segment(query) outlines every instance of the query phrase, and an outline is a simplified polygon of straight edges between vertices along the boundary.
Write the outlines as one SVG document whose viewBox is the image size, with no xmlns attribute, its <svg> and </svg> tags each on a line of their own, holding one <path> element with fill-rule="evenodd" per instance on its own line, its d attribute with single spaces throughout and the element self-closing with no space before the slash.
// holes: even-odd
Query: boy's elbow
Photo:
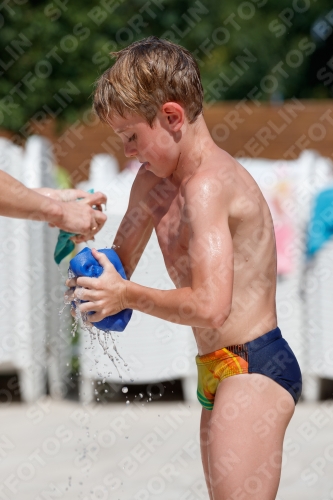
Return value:
<svg viewBox="0 0 333 500">
<path fill-rule="evenodd" d="M 225 315 L 221 315 L 220 313 L 220 315 L 213 317 L 210 320 L 209 328 L 216 329 L 218 329 L 222 327 L 227 318 Z"/>
<path fill-rule="evenodd" d="M 209 313 L 205 315 L 205 319 L 206 327 L 216 329 L 221 328 L 230 314 L 231 310 L 231 306 L 230 308 L 229 306 L 221 310 L 221 308 L 216 309 L 212 309 Z"/>
</svg>

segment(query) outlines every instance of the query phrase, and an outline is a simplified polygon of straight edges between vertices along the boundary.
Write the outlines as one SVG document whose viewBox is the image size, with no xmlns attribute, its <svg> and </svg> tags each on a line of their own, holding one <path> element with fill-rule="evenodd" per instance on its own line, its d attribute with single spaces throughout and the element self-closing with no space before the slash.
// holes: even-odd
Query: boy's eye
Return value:
<svg viewBox="0 0 333 500">
<path fill-rule="evenodd" d="M 136 139 L 136 134 L 133 134 L 128 140 L 128 142 L 130 142 Z"/>
</svg>

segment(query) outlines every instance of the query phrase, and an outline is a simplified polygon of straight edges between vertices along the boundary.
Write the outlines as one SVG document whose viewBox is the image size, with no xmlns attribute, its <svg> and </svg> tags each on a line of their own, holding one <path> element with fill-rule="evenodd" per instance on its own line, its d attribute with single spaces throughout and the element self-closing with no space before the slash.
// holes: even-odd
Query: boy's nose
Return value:
<svg viewBox="0 0 333 500">
<path fill-rule="evenodd" d="M 137 156 L 137 149 L 135 147 L 131 146 L 125 146 L 124 149 L 124 153 L 127 158 L 128 156 L 128 158 Z"/>
</svg>

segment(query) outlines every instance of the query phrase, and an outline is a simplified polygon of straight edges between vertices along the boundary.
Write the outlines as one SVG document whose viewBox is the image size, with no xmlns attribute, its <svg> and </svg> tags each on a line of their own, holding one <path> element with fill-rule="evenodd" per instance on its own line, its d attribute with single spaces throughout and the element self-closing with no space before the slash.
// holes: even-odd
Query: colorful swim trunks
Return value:
<svg viewBox="0 0 333 500">
<path fill-rule="evenodd" d="M 283 339 L 279 327 L 278 327 L 251 341 L 244 344 L 229 346 L 205 355 L 197 356 L 196 360 L 198 371 L 198 385 L 197 396 L 199 401 L 204 408 L 208 410 L 213 410 L 215 396 L 219 383 L 224 379 L 231 376 L 246 373 L 257 373 L 265 375 L 274 380 L 288 391 L 293 398 L 296 405 L 300 397 L 302 388 L 302 378 L 299 366 L 295 356 L 285 339 Z"/>
</svg>

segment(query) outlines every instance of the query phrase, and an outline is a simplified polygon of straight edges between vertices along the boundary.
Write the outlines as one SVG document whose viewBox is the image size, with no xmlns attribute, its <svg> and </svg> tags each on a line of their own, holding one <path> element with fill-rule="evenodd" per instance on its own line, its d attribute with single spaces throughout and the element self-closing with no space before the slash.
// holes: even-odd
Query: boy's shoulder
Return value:
<svg viewBox="0 0 333 500">
<path fill-rule="evenodd" d="M 143 165 L 139 169 L 134 179 L 131 189 L 129 204 L 129 208 L 135 206 L 143 202 L 149 205 L 156 197 L 155 191 L 160 179 L 151 172 L 147 171 Z"/>
<path fill-rule="evenodd" d="M 210 196 L 218 192 L 220 193 L 225 190 L 230 188 L 231 184 L 235 181 L 236 175 L 236 160 L 230 156 L 227 152 L 221 149 L 219 149 L 204 159 L 200 166 L 194 173 L 187 182 L 185 186 L 185 192 L 190 196 L 201 193 L 204 196 Z"/>
<path fill-rule="evenodd" d="M 140 189 L 142 193 L 147 192 L 153 188 L 160 180 L 156 175 L 149 171 L 145 168 L 144 163 L 139 169 L 137 173 L 133 183 L 133 187 L 137 189 L 139 188 Z"/>
</svg>

